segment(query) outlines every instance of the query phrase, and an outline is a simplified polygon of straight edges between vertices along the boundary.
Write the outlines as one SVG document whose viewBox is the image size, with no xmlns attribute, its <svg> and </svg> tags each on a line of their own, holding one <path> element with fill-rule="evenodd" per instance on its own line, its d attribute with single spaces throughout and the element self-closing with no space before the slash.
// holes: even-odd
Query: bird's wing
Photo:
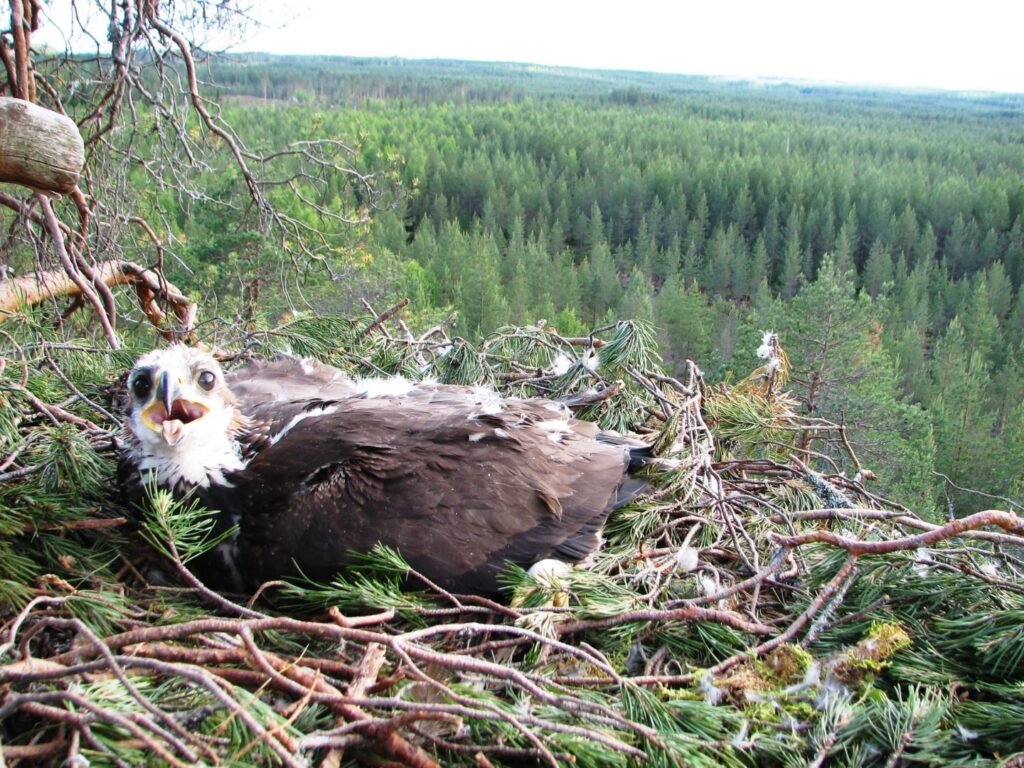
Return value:
<svg viewBox="0 0 1024 768">
<path fill-rule="evenodd" d="M 600 443 L 583 434 L 590 429 L 564 417 L 556 407 L 535 401 L 509 401 L 476 403 L 472 391 L 433 387 L 403 397 L 353 398 L 328 404 L 295 421 L 249 463 L 239 482 L 239 503 L 244 512 L 242 541 L 257 579 L 292 570 L 294 559 L 308 576 L 328 579 L 344 564 L 348 550 L 365 552 L 379 542 L 397 548 L 414 568 L 456 591 L 494 593 L 498 587 L 496 576 L 508 561 L 527 567 L 549 556 L 578 561 L 599 544 L 598 533 L 615 502 L 629 459 L 624 448 Z"/>
<path fill-rule="evenodd" d="M 243 411 L 247 411 L 259 406 L 277 402 L 319 399 L 328 400 L 351 396 L 354 392 L 353 380 L 338 369 L 312 359 L 303 359 L 282 355 L 269 360 L 255 360 L 227 374 L 227 383 Z"/>
<path fill-rule="evenodd" d="M 246 426 L 239 438 L 245 456 L 250 457 L 266 447 L 296 418 L 319 403 L 350 397 L 356 393 L 353 380 L 340 370 L 315 360 L 281 355 L 269 360 L 254 360 L 228 373 L 226 380 L 239 410 L 245 417 Z"/>
</svg>

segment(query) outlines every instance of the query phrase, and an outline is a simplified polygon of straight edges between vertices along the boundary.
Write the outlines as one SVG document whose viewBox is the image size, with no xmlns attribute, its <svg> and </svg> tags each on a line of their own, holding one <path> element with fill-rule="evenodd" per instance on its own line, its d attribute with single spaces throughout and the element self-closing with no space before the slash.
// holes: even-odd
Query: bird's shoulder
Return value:
<svg viewBox="0 0 1024 768">
<path fill-rule="evenodd" d="M 280 356 L 274 359 L 254 361 L 228 374 L 227 382 L 246 423 L 239 436 L 245 454 L 252 456 L 284 441 L 291 442 L 313 429 L 331 432 L 331 426 L 361 420 L 364 426 L 359 435 L 374 430 L 412 432 L 420 438 L 461 439 L 473 442 L 545 440 L 554 445 L 576 437 L 596 438 L 597 426 L 573 419 L 563 405 L 543 398 L 520 399 L 504 398 L 491 387 L 448 385 L 429 380 L 416 382 L 400 377 L 354 378 L 337 369 L 314 360 Z"/>
</svg>

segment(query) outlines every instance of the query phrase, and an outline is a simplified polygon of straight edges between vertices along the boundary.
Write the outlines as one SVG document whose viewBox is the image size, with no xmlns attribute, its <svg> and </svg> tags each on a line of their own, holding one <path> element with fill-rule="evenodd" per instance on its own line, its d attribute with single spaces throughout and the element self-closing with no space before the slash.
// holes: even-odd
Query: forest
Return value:
<svg viewBox="0 0 1024 768">
<path fill-rule="evenodd" d="M 40 0 L 10 0 L 10 28 L 0 30 L 0 147 L 8 147 L 26 103 L 78 158 L 70 176 L 52 184 L 16 174 L 0 154 L 0 765 L 457 766 L 1022 766 L 1024 758 L 1024 588 L 1024 95 L 866 89 L 505 63 L 210 53 L 190 38 L 205 25 L 235 24 L 235 3 L 199 1 L 96 5 L 110 24 L 94 55 L 49 50 L 31 39 L 46 18 Z M 136 500 L 125 496 L 128 372 L 142 353 L 181 341 L 208 351 L 226 371 L 283 354 L 321 361 L 357 378 L 395 375 L 570 403 L 578 417 L 645 441 L 653 458 L 643 493 L 609 517 L 602 545 L 584 565 L 547 578 L 509 567 L 500 599 L 451 593 L 414 570 L 397 551 L 377 546 L 325 583 L 287 576 L 246 595 L 211 590 L 190 565 L 220 543 L 217 515 L 174 489 L 147 483 Z"/>
<path fill-rule="evenodd" d="M 762 331 L 777 331 L 790 355 L 796 392 L 806 413 L 848 423 L 892 496 L 939 516 L 980 510 L 984 501 L 957 488 L 1020 497 L 1024 452 L 1024 143 L 1019 128 L 1024 98 L 752 85 L 642 73 L 596 73 L 514 65 L 303 58 L 235 57 L 208 65 L 232 123 L 269 146 L 303 137 L 358 137 L 360 162 L 368 169 L 392 171 L 402 188 L 338 263 L 348 290 L 307 288 L 312 312 L 352 311 L 361 296 L 385 303 L 404 295 L 426 322 L 458 310 L 456 333 L 475 341 L 502 326 L 548 321 L 570 336 L 621 318 L 652 322 L 666 363 L 677 372 L 693 359 L 713 381 L 752 367 Z M 262 267 L 237 259 L 251 244 L 198 214 L 175 222 L 186 241 L 178 283 L 223 299 L 238 298 Z"/>
</svg>

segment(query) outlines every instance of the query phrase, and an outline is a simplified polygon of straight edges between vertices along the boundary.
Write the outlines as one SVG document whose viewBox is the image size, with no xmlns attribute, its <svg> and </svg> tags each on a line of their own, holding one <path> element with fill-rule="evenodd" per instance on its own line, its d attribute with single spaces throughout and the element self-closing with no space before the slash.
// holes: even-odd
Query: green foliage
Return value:
<svg viewBox="0 0 1024 768">
<path fill-rule="evenodd" d="M 43 427 L 33 435 L 33 445 L 27 452 L 26 459 L 41 467 L 38 478 L 43 492 L 59 493 L 69 488 L 94 490 L 101 487 L 109 473 L 109 465 L 97 453 L 85 435 L 73 425 L 63 423 L 53 428 Z"/>
<path fill-rule="evenodd" d="M 281 591 L 282 604 L 304 610 L 320 609 L 333 605 L 348 612 L 353 609 L 394 609 L 408 621 L 419 624 L 421 612 L 435 603 L 427 596 L 421 596 L 412 590 L 428 586 L 409 576 L 409 567 L 399 553 L 380 544 L 369 553 L 352 553 L 353 563 L 328 586 L 311 582 L 290 584 Z"/>
<path fill-rule="evenodd" d="M 935 451 L 930 420 L 920 408 L 908 402 L 899 385 L 895 365 L 881 338 L 881 308 L 866 295 L 857 293 L 851 272 L 839 273 L 829 257 L 824 258 L 816 281 L 804 286 L 789 304 L 774 302 L 755 311 L 744 334 L 749 340 L 759 328 L 771 328 L 779 334 L 788 352 L 794 389 L 803 412 L 850 425 L 852 445 L 867 468 L 877 473 L 883 490 L 923 511 L 931 509 L 934 502 L 933 456 Z M 840 462 L 840 468 L 853 475 L 861 468 L 851 466 L 835 445 L 823 446 L 806 432 L 801 446 L 822 450 Z"/>
<path fill-rule="evenodd" d="M 154 549 L 162 553 L 168 558 L 185 564 L 210 551 L 237 532 L 237 528 L 233 527 L 223 531 L 215 532 L 216 513 L 206 510 L 193 500 L 178 500 L 168 491 L 156 487 L 154 479 L 146 483 L 146 501 L 141 524 L 141 533 Z"/>
</svg>

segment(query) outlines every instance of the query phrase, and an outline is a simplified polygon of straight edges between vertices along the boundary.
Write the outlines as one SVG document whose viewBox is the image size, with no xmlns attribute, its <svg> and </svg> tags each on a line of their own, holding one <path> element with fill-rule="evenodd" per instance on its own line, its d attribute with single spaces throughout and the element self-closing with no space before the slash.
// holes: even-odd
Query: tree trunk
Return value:
<svg viewBox="0 0 1024 768">
<path fill-rule="evenodd" d="M 67 194 L 75 189 L 84 161 L 84 143 L 76 123 L 66 116 L 21 99 L 0 97 L 0 181 L 24 185 L 38 190 Z"/>
</svg>

